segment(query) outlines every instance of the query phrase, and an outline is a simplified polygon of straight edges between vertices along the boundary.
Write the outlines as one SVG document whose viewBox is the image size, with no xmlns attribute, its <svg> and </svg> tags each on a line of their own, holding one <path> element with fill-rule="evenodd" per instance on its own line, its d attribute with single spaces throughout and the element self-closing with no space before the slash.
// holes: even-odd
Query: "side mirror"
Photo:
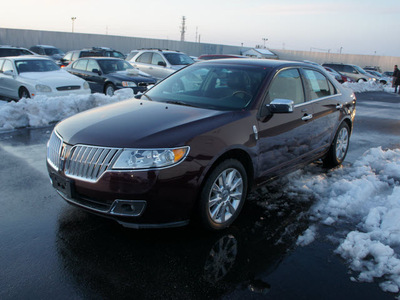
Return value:
<svg viewBox="0 0 400 300">
<path fill-rule="evenodd" d="M 271 113 L 289 113 L 293 112 L 294 106 L 294 101 L 286 99 L 274 99 L 271 103 L 266 105 Z"/>
<path fill-rule="evenodd" d="M 98 74 L 98 75 L 102 75 L 102 72 L 100 70 L 96 69 L 92 69 L 92 72 Z"/>
<path fill-rule="evenodd" d="M 4 71 L 3 74 L 9 76 L 13 76 L 14 75 L 14 71 L 12 70 L 6 70 L 8 71 Z"/>
<path fill-rule="evenodd" d="M 159 61 L 158 64 L 160 66 L 166 67 L 166 63 L 163 61 Z"/>
</svg>

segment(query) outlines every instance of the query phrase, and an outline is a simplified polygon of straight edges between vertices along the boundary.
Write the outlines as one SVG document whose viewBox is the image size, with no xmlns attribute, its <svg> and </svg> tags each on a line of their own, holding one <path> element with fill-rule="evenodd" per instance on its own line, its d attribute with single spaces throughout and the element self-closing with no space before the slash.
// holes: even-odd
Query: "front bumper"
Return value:
<svg viewBox="0 0 400 300">
<path fill-rule="evenodd" d="M 69 203 L 92 213 L 115 220 L 125 227 L 136 228 L 176 227 L 188 224 L 197 198 L 198 190 L 197 184 L 198 178 L 194 174 L 201 172 L 196 172 L 194 164 L 184 162 L 179 165 L 168 169 L 140 171 L 107 171 L 95 182 L 89 182 L 77 179 L 68 178 L 62 171 L 56 171 L 52 166 L 48 164 L 49 175 L 53 186 L 62 197 Z"/>
</svg>

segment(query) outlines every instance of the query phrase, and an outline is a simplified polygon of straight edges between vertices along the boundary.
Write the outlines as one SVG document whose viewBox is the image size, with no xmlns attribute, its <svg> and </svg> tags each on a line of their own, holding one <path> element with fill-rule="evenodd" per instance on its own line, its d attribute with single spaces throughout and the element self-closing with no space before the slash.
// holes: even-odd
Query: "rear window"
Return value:
<svg viewBox="0 0 400 300">
<path fill-rule="evenodd" d="M 0 47 L 0 57 L 13 56 L 28 55 L 32 55 L 32 53 L 26 50 L 22 49 L 1 49 Z"/>
</svg>

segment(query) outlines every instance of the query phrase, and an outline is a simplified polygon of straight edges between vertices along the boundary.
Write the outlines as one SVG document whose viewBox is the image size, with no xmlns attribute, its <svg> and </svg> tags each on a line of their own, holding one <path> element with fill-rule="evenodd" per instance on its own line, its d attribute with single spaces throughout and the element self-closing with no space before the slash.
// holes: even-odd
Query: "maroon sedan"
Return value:
<svg viewBox="0 0 400 300">
<path fill-rule="evenodd" d="M 303 63 L 271 60 L 225 59 L 197 63 L 181 70 L 162 81 L 140 97 L 80 113 L 61 122 L 55 127 L 48 144 L 47 165 L 52 182 L 58 193 L 68 202 L 88 211 L 114 219 L 126 227 L 141 228 L 182 226 L 195 219 L 206 228 L 215 230 L 226 228 L 237 218 L 250 190 L 263 184 L 269 180 L 292 171 L 321 158 L 327 167 L 337 166 L 345 160 L 354 119 L 356 102 L 354 94 L 335 81 L 322 68 Z"/>
</svg>

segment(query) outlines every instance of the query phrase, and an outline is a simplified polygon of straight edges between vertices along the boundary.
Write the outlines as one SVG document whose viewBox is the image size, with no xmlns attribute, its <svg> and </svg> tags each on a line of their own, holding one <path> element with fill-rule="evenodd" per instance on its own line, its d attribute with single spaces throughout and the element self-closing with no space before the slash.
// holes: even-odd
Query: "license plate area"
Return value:
<svg viewBox="0 0 400 300">
<path fill-rule="evenodd" d="M 64 178 L 54 173 L 50 173 L 50 179 L 51 177 L 53 187 L 60 192 L 66 196 L 67 198 L 71 199 L 73 198 L 74 190 L 74 184 L 72 180 Z"/>
</svg>

